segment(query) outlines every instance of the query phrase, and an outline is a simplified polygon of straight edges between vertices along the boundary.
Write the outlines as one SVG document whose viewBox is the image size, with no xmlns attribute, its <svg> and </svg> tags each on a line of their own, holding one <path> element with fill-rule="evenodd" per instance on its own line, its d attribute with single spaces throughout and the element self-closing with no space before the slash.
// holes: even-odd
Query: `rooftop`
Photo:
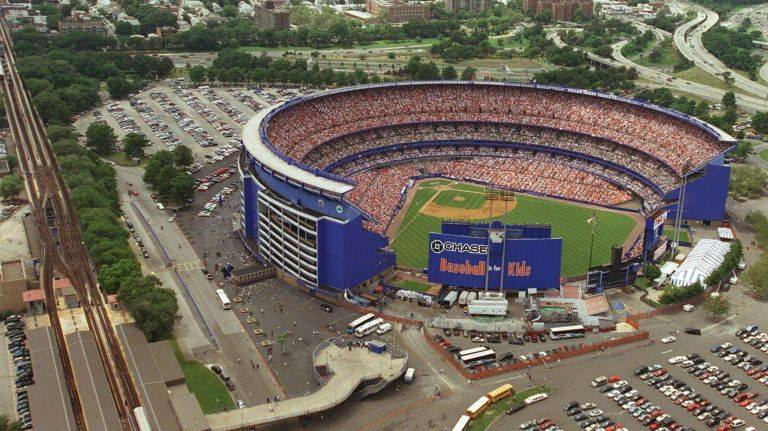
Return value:
<svg viewBox="0 0 768 431">
<path fill-rule="evenodd" d="M 0 263 L 0 280 L 6 282 L 13 281 L 22 280 L 26 279 L 26 274 L 23 262 L 21 259 L 17 259 L 1 262 Z"/>
<path fill-rule="evenodd" d="M 37 378 L 34 385 L 30 386 L 28 390 L 33 427 L 39 430 L 49 430 L 76 431 L 70 400 L 53 331 L 49 326 L 26 330 L 28 348 L 29 348 L 32 361 L 32 366 L 37 376 L 45 376 L 45 378 Z"/>
</svg>

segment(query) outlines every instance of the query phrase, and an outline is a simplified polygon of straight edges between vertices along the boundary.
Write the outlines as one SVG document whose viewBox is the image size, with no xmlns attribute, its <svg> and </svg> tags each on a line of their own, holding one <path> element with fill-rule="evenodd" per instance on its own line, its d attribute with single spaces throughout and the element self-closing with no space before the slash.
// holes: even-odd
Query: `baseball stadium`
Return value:
<svg viewBox="0 0 768 431">
<path fill-rule="evenodd" d="M 398 267 L 432 274 L 434 252 L 451 251 L 435 263 L 456 271 L 475 271 L 477 260 L 463 252 L 482 250 L 487 254 L 487 271 L 508 266 L 516 278 L 500 284 L 510 290 L 557 287 L 533 277 L 522 285 L 513 281 L 541 267 L 558 278 L 583 275 L 592 267 L 608 264 L 618 248 L 624 263 L 652 260 L 669 246 L 663 222 L 670 218 L 707 223 L 724 219 L 730 169 L 724 156 L 734 148 L 735 140 L 718 128 L 684 114 L 640 101 L 591 91 L 527 84 L 434 81 L 388 83 L 336 89 L 294 99 L 262 110 L 247 123 L 243 132 L 244 152 L 240 162 L 242 185 L 242 230 L 260 258 L 275 265 L 285 278 L 310 290 L 340 291 L 375 282 Z M 494 231 L 502 237 L 495 253 L 481 245 L 496 242 Z"/>
</svg>

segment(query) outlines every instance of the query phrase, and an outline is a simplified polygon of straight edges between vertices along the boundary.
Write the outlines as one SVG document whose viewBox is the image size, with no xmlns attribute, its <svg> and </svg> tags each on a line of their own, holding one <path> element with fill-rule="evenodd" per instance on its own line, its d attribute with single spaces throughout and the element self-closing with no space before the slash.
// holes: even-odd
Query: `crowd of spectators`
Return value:
<svg viewBox="0 0 768 431">
<path fill-rule="evenodd" d="M 362 131 L 337 138 L 315 147 L 300 160 L 306 164 L 324 169 L 333 168 L 344 158 L 383 148 L 400 149 L 418 143 L 433 142 L 460 143 L 474 152 L 482 147 L 483 143 L 494 143 L 499 152 L 510 151 L 503 148 L 498 148 L 499 144 L 510 144 L 511 148 L 525 146 L 535 148 L 561 150 L 611 162 L 615 165 L 622 166 L 641 175 L 665 192 L 670 191 L 677 187 L 679 181 L 674 171 L 662 162 L 648 157 L 635 149 L 610 142 L 604 139 L 578 134 L 532 126 L 524 126 L 499 123 L 417 123 Z M 451 148 L 456 155 L 466 152 L 458 145 L 450 145 L 445 150 L 448 155 Z"/>
<path fill-rule="evenodd" d="M 411 156 L 407 161 L 380 160 L 381 154 L 375 154 L 373 165 L 367 166 L 361 161 L 354 162 L 358 171 L 345 171 L 356 183 L 356 187 L 344 196 L 375 219 L 365 224 L 368 229 L 383 234 L 392 218 L 399 209 L 409 182 L 412 178 L 441 176 L 458 180 L 505 186 L 517 190 L 566 199 L 603 205 L 619 205 L 632 199 L 632 195 L 598 174 L 584 170 L 581 166 L 569 165 L 575 159 L 528 151 L 519 151 L 512 157 L 484 156 L 480 154 L 468 154 L 462 157 L 445 158 L 428 152 L 439 152 L 441 148 L 421 149 L 423 158 L 414 160 Z"/>
<path fill-rule="evenodd" d="M 403 124 L 434 121 L 451 122 L 497 122 L 538 126 L 579 133 L 612 141 L 639 151 L 668 165 L 678 174 L 708 161 L 731 146 L 693 124 L 652 109 L 616 100 L 584 94 L 517 86 L 454 84 L 420 84 L 366 88 L 316 97 L 288 107 L 277 113 L 271 118 L 267 127 L 268 137 L 278 151 L 299 160 L 317 146 L 338 137 L 366 129 Z"/>
<path fill-rule="evenodd" d="M 601 195 L 584 196 L 575 193 L 567 187 L 559 191 L 549 187 L 544 188 L 536 181 L 554 179 L 570 175 L 570 171 L 578 171 L 604 180 L 616 189 L 627 190 L 643 200 L 652 209 L 660 207 L 664 201 L 657 193 L 637 179 L 621 171 L 611 169 L 598 163 L 562 155 L 512 148 L 433 146 L 422 146 L 418 147 L 407 147 L 394 152 L 377 153 L 354 159 L 345 164 L 337 166 L 331 171 L 335 174 L 351 178 L 353 174 L 389 165 L 422 159 L 442 159 L 446 160 L 470 158 L 478 158 L 491 159 L 485 164 L 503 167 L 508 165 L 508 159 L 514 160 L 520 172 L 527 173 L 527 181 L 518 183 L 514 185 L 500 182 L 489 173 L 483 178 L 476 178 L 482 182 L 490 182 L 498 185 L 511 186 L 520 191 L 527 191 L 603 205 L 616 205 L 631 199 L 631 193 L 623 192 L 620 198 L 616 199 Z M 451 176 L 451 172 L 440 172 L 445 176 Z M 456 175 L 457 179 L 471 178 Z"/>
</svg>

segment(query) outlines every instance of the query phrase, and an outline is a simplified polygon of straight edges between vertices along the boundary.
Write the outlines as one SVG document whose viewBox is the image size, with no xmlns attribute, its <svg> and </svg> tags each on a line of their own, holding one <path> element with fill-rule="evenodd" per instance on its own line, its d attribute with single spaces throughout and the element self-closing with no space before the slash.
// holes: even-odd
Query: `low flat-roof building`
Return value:
<svg viewBox="0 0 768 431">
<path fill-rule="evenodd" d="M 34 384 L 27 388 L 33 429 L 38 430 L 52 430 L 73 431 L 77 430 L 74 420 L 71 402 L 53 330 L 49 327 L 40 327 L 26 331 L 28 346 L 35 375 L 40 377 L 36 378 Z"/>
<path fill-rule="evenodd" d="M 22 259 L 17 259 L 0 262 L 0 312 L 5 311 L 20 312 L 25 310 L 25 304 L 23 298 L 23 292 L 27 290 L 28 284 L 27 272 L 24 263 Z"/>
</svg>

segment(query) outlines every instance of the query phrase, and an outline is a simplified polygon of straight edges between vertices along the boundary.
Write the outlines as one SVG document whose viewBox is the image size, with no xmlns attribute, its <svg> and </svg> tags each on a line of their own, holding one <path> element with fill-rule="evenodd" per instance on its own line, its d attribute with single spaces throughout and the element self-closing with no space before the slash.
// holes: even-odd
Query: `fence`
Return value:
<svg viewBox="0 0 768 431">
<path fill-rule="evenodd" d="M 544 358 L 541 357 L 531 361 L 522 361 L 501 366 L 494 368 L 486 368 L 473 371 L 465 368 L 458 362 L 454 355 L 438 344 L 425 328 L 422 332 L 428 344 L 434 349 L 455 369 L 465 378 L 472 380 L 478 380 L 509 372 L 543 365 L 561 360 L 583 355 L 615 347 L 648 339 L 649 335 L 648 331 L 639 331 L 633 334 L 610 340 L 589 344 L 581 344 L 578 348 L 570 350 L 552 353 Z"/>
</svg>

